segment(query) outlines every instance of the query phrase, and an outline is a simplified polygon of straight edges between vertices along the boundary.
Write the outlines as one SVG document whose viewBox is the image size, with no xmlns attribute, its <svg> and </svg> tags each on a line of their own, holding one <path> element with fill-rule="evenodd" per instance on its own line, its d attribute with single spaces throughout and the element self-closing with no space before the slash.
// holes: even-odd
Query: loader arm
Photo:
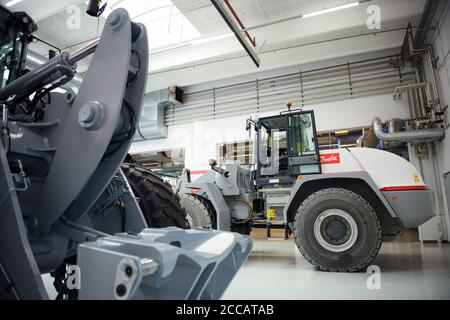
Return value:
<svg viewBox="0 0 450 320">
<path fill-rule="evenodd" d="M 117 9 L 109 15 L 100 39 L 72 54 L 63 53 L 0 89 L 2 139 L 0 146 L 0 299 L 49 299 L 40 274 L 50 273 L 54 276 L 59 298 L 104 299 L 219 299 L 250 252 L 252 245 L 251 238 L 237 234 L 205 230 L 184 230 L 176 228 L 150 229 L 138 203 L 149 199 L 137 199 L 120 168 L 131 144 L 141 113 L 146 85 L 149 55 L 147 31 L 143 25 L 133 23 L 125 9 Z M 93 59 L 77 94 L 69 88 L 59 92 L 53 91 L 72 79 L 77 69 L 76 63 L 94 53 Z M 78 267 L 81 282 L 74 288 L 69 288 L 67 266 Z M 126 168 L 129 175 L 134 168 Z M 155 191 L 160 186 L 152 185 Z"/>
</svg>

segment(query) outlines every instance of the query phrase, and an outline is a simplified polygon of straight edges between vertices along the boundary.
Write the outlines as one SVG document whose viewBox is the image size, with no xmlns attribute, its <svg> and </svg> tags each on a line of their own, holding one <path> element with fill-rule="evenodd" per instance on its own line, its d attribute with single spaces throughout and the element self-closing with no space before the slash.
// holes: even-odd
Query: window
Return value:
<svg viewBox="0 0 450 320">
<path fill-rule="evenodd" d="M 160 48 L 176 45 L 182 42 L 193 40 L 202 37 L 198 31 L 180 10 L 175 6 L 171 0 L 154 0 L 150 1 L 146 0 L 117 0 L 111 2 L 104 16 L 105 18 L 114 10 L 118 8 L 123 8 L 128 10 L 132 19 L 136 22 L 142 23 L 147 27 L 149 39 L 149 45 L 151 49 Z"/>
<path fill-rule="evenodd" d="M 365 147 L 375 148 L 379 140 L 373 135 L 368 135 L 371 128 L 360 128 L 362 129 L 344 130 L 337 130 L 326 132 L 322 132 L 318 135 L 319 149 L 322 150 L 333 149 L 350 148 L 358 146 L 358 140 L 363 138 L 366 143 Z"/>
<path fill-rule="evenodd" d="M 238 161 L 242 165 L 252 165 L 253 144 L 251 140 L 245 140 L 245 141 L 225 143 L 219 144 L 217 147 L 217 154 L 218 162 L 233 161 Z"/>
</svg>

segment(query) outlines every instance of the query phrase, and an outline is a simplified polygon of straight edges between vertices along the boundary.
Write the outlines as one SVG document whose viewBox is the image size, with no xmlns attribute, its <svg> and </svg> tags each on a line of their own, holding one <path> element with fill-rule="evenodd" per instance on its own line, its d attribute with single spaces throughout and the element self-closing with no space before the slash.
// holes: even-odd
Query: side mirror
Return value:
<svg viewBox="0 0 450 320">
<path fill-rule="evenodd" d="M 250 118 L 246 120 L 246 131 L 252 130 L 251 129 L 252 122 L 254 125 L 254 122 L 251 117 Z"/>
<path fill-rule="evenodd" d="M 217 160 L 215 159 L 210 159 L 209 161 L 209 165 L 212 167 L 216 166 L 217 164 Z"/>
</svg>

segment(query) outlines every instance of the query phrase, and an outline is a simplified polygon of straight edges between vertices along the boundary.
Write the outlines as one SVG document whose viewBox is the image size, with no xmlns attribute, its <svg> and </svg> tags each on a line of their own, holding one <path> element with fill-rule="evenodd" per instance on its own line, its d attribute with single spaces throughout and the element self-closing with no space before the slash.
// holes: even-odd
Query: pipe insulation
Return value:
<svg viewBox="0 0 450 320">
<path fill-rule="evenodd" d="M 394 141 L 414 143 L 426 143 L 443 140 L 445 137 L 445 131 L 443 128 L 429 129 L 418 130 L 401 132 L 387 133 L 383 131 L 383 125 L 381 119 L 378 117 L 374 119 L 372 124 L 374 132 L 380 140 L 389 141 Z"/>
</svg>

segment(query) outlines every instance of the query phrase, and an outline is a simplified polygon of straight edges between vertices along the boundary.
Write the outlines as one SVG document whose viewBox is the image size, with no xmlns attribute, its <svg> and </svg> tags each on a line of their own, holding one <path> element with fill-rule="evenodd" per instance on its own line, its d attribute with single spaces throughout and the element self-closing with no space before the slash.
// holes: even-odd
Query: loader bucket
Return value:
<svg viewBox="0 0 450 320">
<path fill-rule="evenodd" d="M 164 229 L 147 229 L 138 234 L 119 234 L 115 236 L 100 238 L 94 242 L 81 244 L 78 249 L 78 263 L 81 273 L 81 287 L 79 293 L 79 299 L 121 300 L 130 299 L 199 300 L 214 300 L 220 298 L 251 251 L 253 243 L 250 237 L 234 233 L 203 229 L 185 230 L 174 228 Z"/>
</svg>

